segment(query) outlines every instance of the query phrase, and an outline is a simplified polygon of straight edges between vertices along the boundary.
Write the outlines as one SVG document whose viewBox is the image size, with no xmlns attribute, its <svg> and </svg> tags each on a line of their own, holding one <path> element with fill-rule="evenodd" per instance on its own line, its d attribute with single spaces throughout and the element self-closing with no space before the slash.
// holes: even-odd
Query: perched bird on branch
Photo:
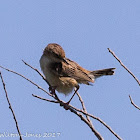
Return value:
<svg viewBox="0 0 140 140">
<path fill-rule="evenodd" d="M 47 80 L 51 86 L 50 88 L 49 88 L 52 94 L 57 90 L 58 92 L 63 93 L 66 95 L 72 92 L 75 87 L 75 91 L 73 95 L 69 101 L 66 103 L 69 103 L 72 99 L 79 88 L 79 84 L 83 84 L 90 85 L 90 83 L 94 83 L 95 79 L 101 76 L 108 75 L 113 75 L 114 73 L 114 69 L 116 68 L 111 68 L 99 70 L 91 71 L 85 69 L 79 65 L 75 62 L 67 58 L 66 59 L 65 53 L 62 47 L 59 45 L 55 43 L 50 43 L 52 44 L 48 44 L 46 48 L 44 49 L 43 54 L 40 59 L 40 66 Z"/>
</svg>

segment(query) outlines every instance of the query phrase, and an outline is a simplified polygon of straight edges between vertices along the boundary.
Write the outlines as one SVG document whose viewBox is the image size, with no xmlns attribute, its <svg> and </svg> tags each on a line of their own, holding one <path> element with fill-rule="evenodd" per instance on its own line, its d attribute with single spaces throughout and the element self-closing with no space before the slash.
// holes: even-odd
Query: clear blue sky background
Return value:
<svg viewBox="0 0 140 140">
<path fill-rule="evenodd" d="M 61 45 L 66 52 L 66 56 L 77 62 L 82 66 L 88 69 L 93 70 L 112 67 L 116 67 L 116 74 L 113 76 L 104 77 L 97 80 L 94 86 L 90 86 L 82 85 L 79 91 L 85 103 L 88 112 L 102 119 L 120 136 L 125 140 L 140 140 L 140 111 L 134 108 L 130 103 L 128 95 L 131 95 L 136 104 L 140 106 L 140 90 L 138 85 L 136 82 L 120 65 L 108 51 L 107 48 L 112 49 L 128 68 L 140 79 L 140 0 L 131 1 L 133 0 L 111 0 L 100 1 L 98 0 L 88 0 L 84 1 L 78 0 L 73 0 L 69 1 L 63 0 L 41 0 L 37 1 L 33 0 L 19 0 L 15 1 L 11 0 L 0 0 L 0 65 L 1 65 L 14 70 L 26 76 L 43 87 L 48 91 L 48 86 L 37 73 L 23 64 L 21 58 L 30 64 L 40 70 L 39 61 L 44 47 L 49 43 L 55 42 Z M 3 75 L 8 93 L 9 98 L 16 115 L 21 133 L 43 134 L 46 132 L 61 133 L 59 137 L 49 138 L 51 140 L 86 140 L 97 139 L 88 127 L 76 116 L 69 111 L 66 111 L 58 105 L 39 100 L 31 96 L 33 93 L 42 97 L 49 98 L 46 94 L 39 90 L 28 82 L 17 76 L 0 69 Z M 0 133 L 17 133 L 14 120 L 8 106 L 2 86 L 0 81 Z M 111 134 L 105 127 L 95 120 L 92 120 L 95 127 L 106 140 L 116 140 L 116 137 Z M 71 103 L 73 105 L 77 107 L 81 107 L 77 97 L 75 96 Z M 59 94 L 60 98 L 68 102 L 70 96 L 66 97 Z M 17 140 L 20 138 L 0 138 L 0 140 Z M 23 138 L 23 140 L 38 140 L 39 138 Z M 40 138 L 42 140 L 48 138 Z"/>
</svg>

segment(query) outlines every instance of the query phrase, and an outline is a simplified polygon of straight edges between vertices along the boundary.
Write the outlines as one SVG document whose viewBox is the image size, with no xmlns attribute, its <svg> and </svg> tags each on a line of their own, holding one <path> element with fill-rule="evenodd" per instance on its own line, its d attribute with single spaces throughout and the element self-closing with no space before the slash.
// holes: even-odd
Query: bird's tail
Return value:
<svg viewBox="0 0 140 140">
<path fill-rule="evenodd" d="M 93 71 L 92 70 L 90 74 L 93 75 L 94 75 L 95 79 L 101 76 L 108 75 L 113 75 L 114 73 L 114 69 L 116 68 L 107 68 L 109 69 L 105 69 Z"/>
</svg>

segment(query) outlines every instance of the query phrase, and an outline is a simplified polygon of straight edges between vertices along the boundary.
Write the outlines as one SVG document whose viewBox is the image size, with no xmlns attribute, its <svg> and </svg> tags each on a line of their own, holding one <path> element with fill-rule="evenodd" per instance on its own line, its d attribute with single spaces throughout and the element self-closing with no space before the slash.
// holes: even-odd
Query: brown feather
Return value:
<svg viewBox="0 0 140 140">
<path fill-rule="evenodd" d="M 89 85 L 89 82 L 93 82 L 92 83 L 94 82 L 90 76 L 89 75 L 89 71 L 86 70 L 80 66 L 75 62 L 69 59 L 66 59 L 67 63 L 65 62 L 54 63 L 54 67 L 51 69 L 54 71 L 55 75 L 57 71 L 57 75 L 61 77 L 69 77 L 73 78 L 79 83 L 83 83 Z"/>
</svg>

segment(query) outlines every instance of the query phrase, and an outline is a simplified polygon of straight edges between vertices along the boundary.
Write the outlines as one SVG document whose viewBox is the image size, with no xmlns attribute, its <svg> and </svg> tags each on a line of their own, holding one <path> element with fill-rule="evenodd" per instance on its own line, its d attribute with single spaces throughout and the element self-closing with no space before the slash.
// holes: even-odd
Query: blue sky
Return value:
<svg viewBox="0 0 140 140">
<path fill-rule="evenodd" d="M 64 48 L 67 57 L 77 62 L 86 69 L 93 70 L 112 67 L 116 67 L 116 72 L 114 76 L 103 77 L 96 80 L 95 84 L 92 86 L 81 85 L 79 92 L 85 103 L 88 112 L 102 119 L 121 137 L 126 140 L 139 140 L 140 134 L 140 111 L 136 110 L 130 103 L 128 95 L 131 95 L 136 104 L 140 106 L 140 98 L 139 87 L 135 80 L 126 72 L 108 51 L 107 48 L 112 49 L 128 68 L 140 79 L 140 64 L 139 60 L 140 44 L 140 1 L 125 0 L 109 1 L 89 0 L 83 1 L 79 0 L 75 1 L 57 0 L 42 0 L 38 1 L 28 0 L 21 1 L 1 0 L 0 5 L 0 49 L 0 65 L 1 65 L 16 71 L 24 75 L 38 84 L 47 90 L 49 88 L 38 74 L 23 64 L 21 60 L 24 60 L 33 66 L 40 70 L 39 61 L 42 54 L 42 51 L 48 43 L 58 43 Z M 45 98 L 49 98 L 46 94 L 39 90 L 28 82 L 17 76 L 0 69 L 2 72 L 7 88 L 9 98 L 16 115 L 21 133 L 25 135 L 26 133 L 39 134 L 50 133 L 60 133 L 59 137 L 51 138 L 47 138 L 51 140 L 65 140 L 78 139 L 82 140 L 89 139 L 96 139 L 96 138 L 89 128 L 76 116 L 69 111 L 66 111 L 58 105 L 39 100 L 31 96 L 35 94 Z M 1 82 L 0 83 L 0 133 L 17 133 L 15 125 L 5 97 Z M 106 140 L 116 140 L 116 138 L 103 126 L 95 120 L 92 120 L 94 126 Z M 71 104 L 77 107 L 81 107 L 77 97 L 74 97 Z M 66 97 L 60 94 L 58 94 L 61 99 L 68 101 L 71 96 Z M 24 140 L 33 140 L 40 139 L 31 137 L 29 138 L 23 137 Z M 10 140 L 14 138 L 0 138 L 0 140 Z M 18 140 L 18 138 L 13 139 Z"/>
</svg>

